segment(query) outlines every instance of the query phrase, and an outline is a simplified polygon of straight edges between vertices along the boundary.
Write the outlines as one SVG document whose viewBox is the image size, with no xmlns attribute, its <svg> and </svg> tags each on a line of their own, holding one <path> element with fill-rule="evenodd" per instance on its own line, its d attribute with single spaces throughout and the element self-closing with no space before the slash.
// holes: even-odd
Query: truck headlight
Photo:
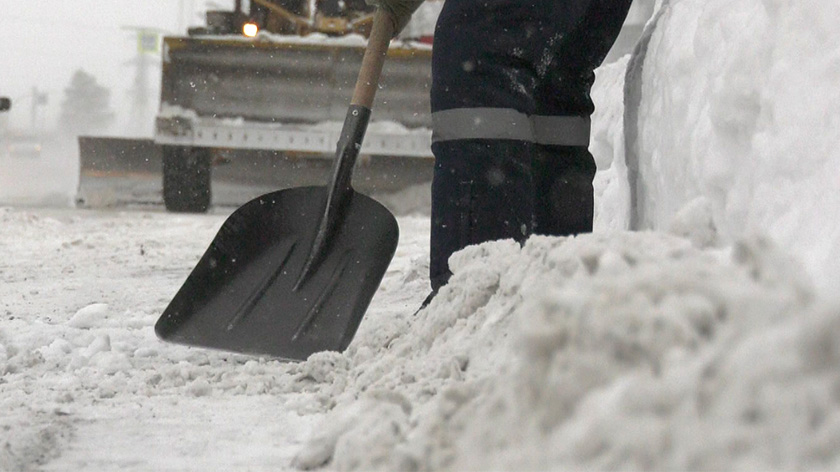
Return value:
<svg viewBox="0 0 840 472">
<path fill-rule="evenodd" d="M 259 31 L 259 28 L 257 24 L 253 22 L 248 22 L 243 25 L 242 30 L 243 34 L 247 37 L 252 38 L 256 36 Z"/>
</svg>

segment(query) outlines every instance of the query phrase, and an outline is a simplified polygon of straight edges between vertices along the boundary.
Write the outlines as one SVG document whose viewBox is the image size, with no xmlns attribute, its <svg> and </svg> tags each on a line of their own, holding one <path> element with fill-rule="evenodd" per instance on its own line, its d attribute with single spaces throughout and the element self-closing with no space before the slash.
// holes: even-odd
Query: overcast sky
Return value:
<svg viewBox="0 0 840 472">
<path fill-rule="evenodd" d="M 30 127 L 31 94 L 34 86 L 48 94 L 46 128 L 52 127 L 66 88 L 74 71 L 80 68 L 95 76 L 99 83 L 111 89 L 112 108 L 124 107 L 129 100 L 128 91 L 133 87 L 135 68 L 127 63 L 138 54 L 136 33 L 126 28 L 141 26 L 157 28 L 175 33 L 185 31 L 187 26 L 203 24 L 203 12 L 207 7 L 220 6 L 227 8 L 233 4 L 233 0 L 54 0 L 17 1 L 3 0 L 0 22 L 0 95 L 13 98 L 13 110 L 8 117 L 13 127 Z M 157 93 L 159 68 L 151 74 L 149 87 Z M 112 132 L 119 134 L 119 123 Z"/>
</svg>

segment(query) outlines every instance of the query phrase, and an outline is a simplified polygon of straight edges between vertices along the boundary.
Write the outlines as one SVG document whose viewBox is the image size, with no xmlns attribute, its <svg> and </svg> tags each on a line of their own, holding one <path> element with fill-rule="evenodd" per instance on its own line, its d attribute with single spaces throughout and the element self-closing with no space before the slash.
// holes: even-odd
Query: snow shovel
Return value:
<svg viewBox="0 0 840 472">
<path fill-rule="evenodd" d="M 157 322 L 154 330 L 161 339 L 182 344 L 303 361 L 313 353 L 326 350 L 343 351 L 351 341 L 396 249 L 399 231 L 395 217 L 381 204 L 351 188 L 351 176 L 366 130 L 376 89 L 393 30 L 392 23 L 385 12 L 377 10 L 355 89 L 339 139 L 331 178 L 326 187 L 303 187 L 281 190 L 258 197 L 239 208 L 226 220 L 207 250 Z"/>
</svg>

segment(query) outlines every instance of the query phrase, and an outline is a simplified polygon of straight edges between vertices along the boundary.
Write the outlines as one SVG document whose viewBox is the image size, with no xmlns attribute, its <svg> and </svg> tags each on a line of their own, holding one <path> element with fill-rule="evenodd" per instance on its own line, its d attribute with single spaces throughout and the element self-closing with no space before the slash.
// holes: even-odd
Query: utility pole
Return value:
<svg viewBox="0 0 840 472">
<path fill-rule="evenodd" d="M 30 118 L 30 127 L 33 132 L 36 128 L 37 118 L 37 111 L 38 95 L 39 95 L 37 87 L 33 86 L 32 89 L 31 105 Z"/>
<path fill-rule="evenodd" d="M 48 103 L 48 93 L 40 92 L 37 87 L 32 87 L 31 108 L 31 114 L 30 118 L 31 122 L 31 131 L 39 134 L 43 130 L 45 118 L 42 113 L 38 112 Z"/>
<path fill-rule="evenodd" d="M 133 31 L 136 35 L 137 41 L 137 54 L 134 59 L 125 64 L 135 66 L 135 73 L 133 87 L 129 92 L 132 98 L 127 133 L 134 135 L 142 135 L 152 127 L 152 120 L 149 108 L 151 101 L 151 93 L 148 83 L 148 77 L 153 66 L 159 65 L 159 57 L 161 50 L 161 38 L 165 31 L 154 28 L 135 26 L 126 26 L 121 29 Z"/>
<path fill-rule="evenodd" d="M 0 105 L 0 144 L 4 140 L 7 132 L 9 119 L 7 113 L 11 107 L 11 103 L 8 98 L 4 97 L 0 97 L 0 102 L 2 102 L 2 105 Z M 2 155 L 1 151 L 0 155 Z"/>
</svg>

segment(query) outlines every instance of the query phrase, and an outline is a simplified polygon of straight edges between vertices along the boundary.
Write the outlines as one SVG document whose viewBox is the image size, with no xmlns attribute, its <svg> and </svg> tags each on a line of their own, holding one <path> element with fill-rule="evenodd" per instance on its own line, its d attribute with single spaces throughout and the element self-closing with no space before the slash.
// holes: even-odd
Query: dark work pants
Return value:
<svg viewBox="0 0 840 472">
<path fill-rule="evenodd" d="M 569 235 L 592 230 L 594 161 L 588 150 L 589 118 L 594 108 L 589 93 L 594 80 L 594 69 L 600 65 L 617 37 L 632 0 L 447 0 L 436 25 L 433 56 L 433 83 L 431 93 L 435 170 L 432 188 L 432 216 L 430 277 L 435 291 L 449 279 L 448 256 L 471 244 L 510 238 L 523 242 L 532 234 Z"/>
</svg>

